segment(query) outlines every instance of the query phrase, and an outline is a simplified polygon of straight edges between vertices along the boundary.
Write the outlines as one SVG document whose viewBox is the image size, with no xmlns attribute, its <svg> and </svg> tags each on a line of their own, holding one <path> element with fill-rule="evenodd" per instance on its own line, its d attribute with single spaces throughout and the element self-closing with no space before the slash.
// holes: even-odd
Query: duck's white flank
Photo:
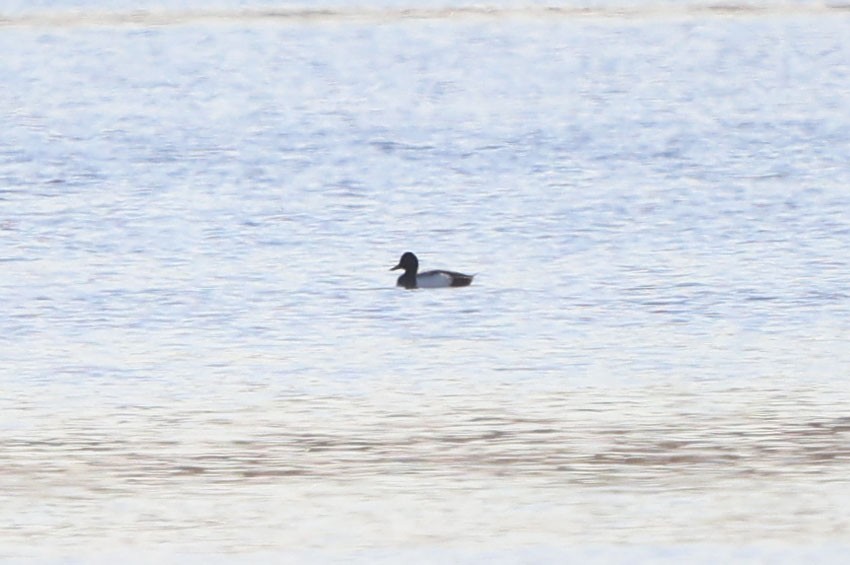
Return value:
<svg viewBox="0 0 850 565">
<path fill-rule="evenodd" d="M 439 288 L 450 287 L 452 284 L 452 276 L 448 273 L 437 271 L 428 271 L 430 272 L 419 273 L 416 277 L 416 283 L 419 288 Z"/>
</svg>

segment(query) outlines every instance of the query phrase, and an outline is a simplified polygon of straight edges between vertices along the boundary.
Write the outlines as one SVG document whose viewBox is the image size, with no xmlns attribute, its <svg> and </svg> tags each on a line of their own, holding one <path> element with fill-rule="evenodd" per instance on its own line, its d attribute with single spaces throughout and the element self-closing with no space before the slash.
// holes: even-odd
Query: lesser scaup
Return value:
<svg viewBox="0 0 850 565">
<path fill-rule="evenodd" d="M 405 252 L 401 257 L 399 263 L 390 270 L 404 269 L 405 273 L 398 277 L 397 285 L 406 289 L 427 288 L 461 287 L 470 285 L 475 275 L 468 275 L 456 272 L 443 270 L 432 270 L 418 274 L 418 258 L 411 252 Z"/>
</svg>

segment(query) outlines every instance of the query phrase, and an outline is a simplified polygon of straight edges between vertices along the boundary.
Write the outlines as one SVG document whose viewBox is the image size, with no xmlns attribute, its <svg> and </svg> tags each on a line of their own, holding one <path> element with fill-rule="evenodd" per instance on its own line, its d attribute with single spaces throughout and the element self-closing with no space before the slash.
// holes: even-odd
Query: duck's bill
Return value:
<svg viewBox="0 0 850 565">
<path fill-rule="evenodd" d="M 390 271 L 391 271 L 403 268 L 401 264 L 398 264 L 390 269 Z"/>
</svg>

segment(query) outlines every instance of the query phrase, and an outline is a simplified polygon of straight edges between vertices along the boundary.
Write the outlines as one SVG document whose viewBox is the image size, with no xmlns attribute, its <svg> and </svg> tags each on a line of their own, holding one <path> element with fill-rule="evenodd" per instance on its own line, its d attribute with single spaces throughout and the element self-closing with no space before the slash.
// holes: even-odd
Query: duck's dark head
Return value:
<svg viewBox="0 0 850 565">
<path fill-rule="evenodd" d="M 399 263 L 394 267 L 389 270 L 403 269 L 407 272 L 411 272 L 411 271 L 415 273 L 418 269 L 418 260 L 416 256 L 411 252 L 405 252 L 401 257 Z"/>
</svg>

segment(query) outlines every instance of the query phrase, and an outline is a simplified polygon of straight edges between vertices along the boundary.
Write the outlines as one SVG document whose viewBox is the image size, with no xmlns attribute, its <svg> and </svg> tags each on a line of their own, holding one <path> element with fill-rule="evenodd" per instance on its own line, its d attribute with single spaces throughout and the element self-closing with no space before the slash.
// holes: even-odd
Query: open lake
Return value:
<svg viewBox="0 0 850 565">
<path fill-rule="evenodd" d="M 564 563 L 846 562 L 850 540 L 850 8 L 820 3 L 578 2 L 322 2 L 305 7 L 287 2 L 12 2 L 0 10 L 0 561 L 52 563 Z M 477 274 L 468 288 L 408 291 L 395 287 L 397 260 L 407 250 L 416 252 L 423 266 Z"/>
</svg>

